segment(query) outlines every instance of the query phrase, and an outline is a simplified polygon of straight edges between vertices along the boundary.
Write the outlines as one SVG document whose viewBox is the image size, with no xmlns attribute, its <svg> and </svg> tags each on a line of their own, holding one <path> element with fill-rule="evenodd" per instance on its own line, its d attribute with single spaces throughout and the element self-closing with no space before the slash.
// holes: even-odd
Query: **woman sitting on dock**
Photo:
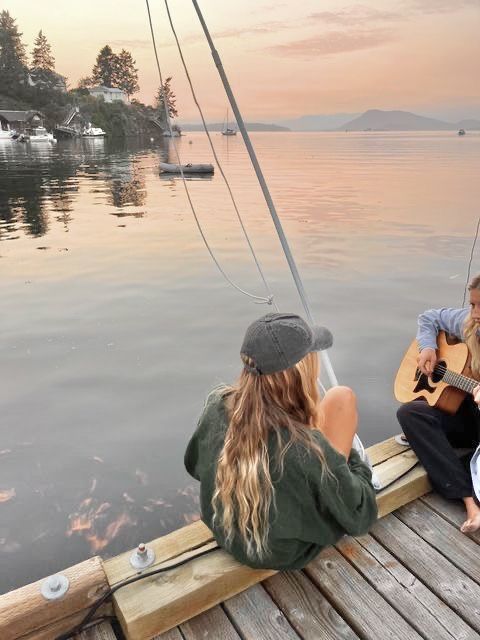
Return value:
<svg viewBox="0 0 480 640">
<path fill-rule="evenodd" d="M 454 447 L 474 448 L 479 444 L 480 416 L 479 410 L 480 398 L 480 387 L 475 387 L 473 396 L 467 395 L 455 415 L 449 415 L 441 409 L 421 400 L 413 400 L 402 405 L 397 412 L 398 420 L 409 443 L 427 472 L 433 488 L 445 498 L 463 500 L 466 508 L 466 519 L 460 530 L 465 533 L 477 531 L 480 527 L 480 508 L 474 496 L 471 473 L 459 459 L 455 452 Z M 434 371 L 437 361 L 437 336 L 439 331 L 444 331 L 467 345 L 471 360 L 470 364 L 471 374 L 474 379 L 480 380 L 480 275 L 473 278 L 468 288 L 470 293 L 470 308 L 452 308 L 430 309 L 419 315 L 418 322 L 417 340 L 419 349 L 418 367 L 423 374 L 430 376 Z"/>
<path fill-rule="evenodd" d="M 309 326 L 302 318 L 293 314 L 271 313 L 253 322 L 247 330 L 241 350 L 243 368 L 236 386 L 216 388 L 209 396 L 197 428 L 189 443 L 185 456 L 185 464 L 189 473 L 201 482 L 200 492 L 202 519 L 212 531 L 219 545 L 229 551 L 239 562 L 253 567 L 282 570 L 303 568 L 324 547 L 334 543 L 345 534 L 364 534 L 377 518 L 375 491 L 371 484 L 371 471 L 351 445 L 358 425 L 355 395 L 348 387 L 333 387 L 321 400 L 317 382 L 319 365 L 317 352 L 332 346 L 332 335 L 326 328 Z"/>
</svg>

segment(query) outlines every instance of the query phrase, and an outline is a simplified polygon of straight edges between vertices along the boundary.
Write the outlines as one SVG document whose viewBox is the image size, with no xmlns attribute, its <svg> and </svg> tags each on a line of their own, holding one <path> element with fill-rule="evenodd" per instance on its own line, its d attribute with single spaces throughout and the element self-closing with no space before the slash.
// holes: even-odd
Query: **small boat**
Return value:
<svg viewBox="0 0 480 640">
<path fill-rule="evenodd" d="M 106 132 L 101 128 L 92 126 L 91 123 L 88 123 L 88 126 L 84 128 L 81 135 L 86 138 L 102 138 L 106 136 Z"/>
<path fill-rule="evenodd" d="M 224 125 L 224 126 L 222 130 L 222 135 L 229 136 L 233 136 L 237 134 L 237 130 L 233 127 L 229 127 L 228 111 L 228 107 L 227 109 L 226 119 Z"/>
<path fill-rule="evenodd" d="M 46 129 L 41 126 L 36 127 L 27 128 L 24 133 L 19 136 L 19 140 L 34 143 L 41 142 L 45 142 L 56 143 L 56 139 L 54 137 L 52 133 L 48 133 Z"/>
<path fill-rule="evenodd" d="M 0 141 L 9 141 L 13 140 L 16 135 L 16 134 L 15 130 L 10 129 L 9 125 L 7 123 L 7 129 L 2 129 L 0 125 Z"/>
<path fill-rule="evenodd" d="M 466 133 L 464 129 L 460 129 L 458 132 L 458 135 L 461 136 L 465 135 L 465 133 Z"/>
<path fill-rule="evenodd" d="M 163 172 L 168 173 L 172 173 L 179 174 L 183 172 L 185 174 L 205 173 L 212 174 L 214 173 L 214 166 L 211 164 L 193 164 L 189 163 L 183 165 L 160 162 L 160 168 Z"/>
</svg>

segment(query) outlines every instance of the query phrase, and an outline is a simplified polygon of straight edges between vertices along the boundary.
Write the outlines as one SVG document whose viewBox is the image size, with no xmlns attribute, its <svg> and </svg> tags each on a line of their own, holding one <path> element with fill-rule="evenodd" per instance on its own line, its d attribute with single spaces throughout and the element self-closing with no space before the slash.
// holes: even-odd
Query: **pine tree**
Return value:
<svg viewBox="0 0 480 640">
<path fill-rule="evenodd" d="M 128 97 L 139 91 L 138 78 L 138 69 L 135 68 L 135 61 L 132 56 L 131 53 L 124 49 L 122 49 L 121 53 L 115 56 L 115 69 L 114 86 L 124 91 Z"/>
<path fill-rule="evenodd" d="M 117 71 L 117 57 L 113 52 L 110 46 L 106 44 L 100 51 L 96 59 L 96 63 L 93 68 L 91 77 L 94 84 L 102 85 L 111 88 L 115 86 L 115 78 Z"/>
<path fill-rule="evenodd" d="M 55 68 L 55 60 L 51 51 L 51 47 L 41 29 L 34 43 L 34 47 L 32 53 L 32 69 L 39 69 L 53 72 Z"/>
<path fill-rule="evenodd" d="M 0 14 L 0 87 L 6 91 L 15 91 L 21 85 L 26 84 L 27 72 L 26 62 L 27 63 L 25 48 L 21 40 L 22 33 L 19 33 L 14 17 L 13 19 L 7 10 L 3 10 Z"/>
<path fill-rule="evenodd" d="M 170 118 L 178 116 L 178 112 L 176 108 L 176 97 L 172 90 L 170 84 L 173 77 L 167 77 L 163 84 L 163 93 L 160 87 L 155 97 L 156 107 L 160 113 L 160 117 L 162 121 L 166 120 L 165 114 L 164 97 L 165 96 L 168 107 L 168 114 Z"/>
</svg>

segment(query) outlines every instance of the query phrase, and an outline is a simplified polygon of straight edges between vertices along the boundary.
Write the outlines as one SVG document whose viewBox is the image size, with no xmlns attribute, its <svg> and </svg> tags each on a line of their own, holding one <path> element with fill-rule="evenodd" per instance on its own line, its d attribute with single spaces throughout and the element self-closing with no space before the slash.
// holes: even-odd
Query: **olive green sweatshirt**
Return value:
<svg viewBox="0 0 480 640">
<path fill-rule="evenodd" d="M 213 512 L 211 501 L 214 490 L 217 462 L 223 446 L 228 423 L 224 400 L 220 392 L 214 391 L 209 396 L 195 432 L 188 445 L 184 460 L 187 471 L 200 482 L 200 498 L 202 519 L 212 531 L 218 544 L 229 551 L 240 563 L 256 568 L 269 568 L 278 570 L 301 569 L 312 560 L 321 549 L 334 543 L 344 534 L 358 535 L 366 533 L 377 517 L 377 506 L 369 467 L 362 462 L 357 452 L 352 449 L 348 460 L 333 448 L 320 432 L 314 430 L 314 436 L 323 450 L 331 475 L 324 473 L 322 479 L 322 466 L 317 456 L 303 445 L 296 443 L 289 447 L 285 457 L 283 475 L 279 474 L 274 463 L 276 438 L 273 433 L 269 443 L 270 471 L 275 493 L 276 511 L 272 505 L 269 516 L 270 528 L 268 537 L 269 555 L 262 559 L 247 557 L 245 548 L 239 535 L 235 535 L 232 544 L 227 547 L 223 530 L 220 524 L 213 525 Z M 284 429 L 287 439 L 288 430 Z"/>
</svg>

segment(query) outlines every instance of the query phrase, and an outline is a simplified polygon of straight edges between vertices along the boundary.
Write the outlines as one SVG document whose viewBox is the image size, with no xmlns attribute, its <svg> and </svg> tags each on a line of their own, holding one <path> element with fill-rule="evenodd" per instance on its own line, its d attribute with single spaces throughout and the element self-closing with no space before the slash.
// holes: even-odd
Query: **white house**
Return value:
<svg viewBox="0 0 480 640">
<path fill-rule="evenodd" d="M 117 88 L 113 88 L 102 86 L 99 86 L 88 89 L 90 96 L 91 95 L 97 98 L 102 96 L 105 102 L 111 102 L 120 101 L 125 103 L 129 102 L 125 93 L 125 92 Z"/>
</svg>

